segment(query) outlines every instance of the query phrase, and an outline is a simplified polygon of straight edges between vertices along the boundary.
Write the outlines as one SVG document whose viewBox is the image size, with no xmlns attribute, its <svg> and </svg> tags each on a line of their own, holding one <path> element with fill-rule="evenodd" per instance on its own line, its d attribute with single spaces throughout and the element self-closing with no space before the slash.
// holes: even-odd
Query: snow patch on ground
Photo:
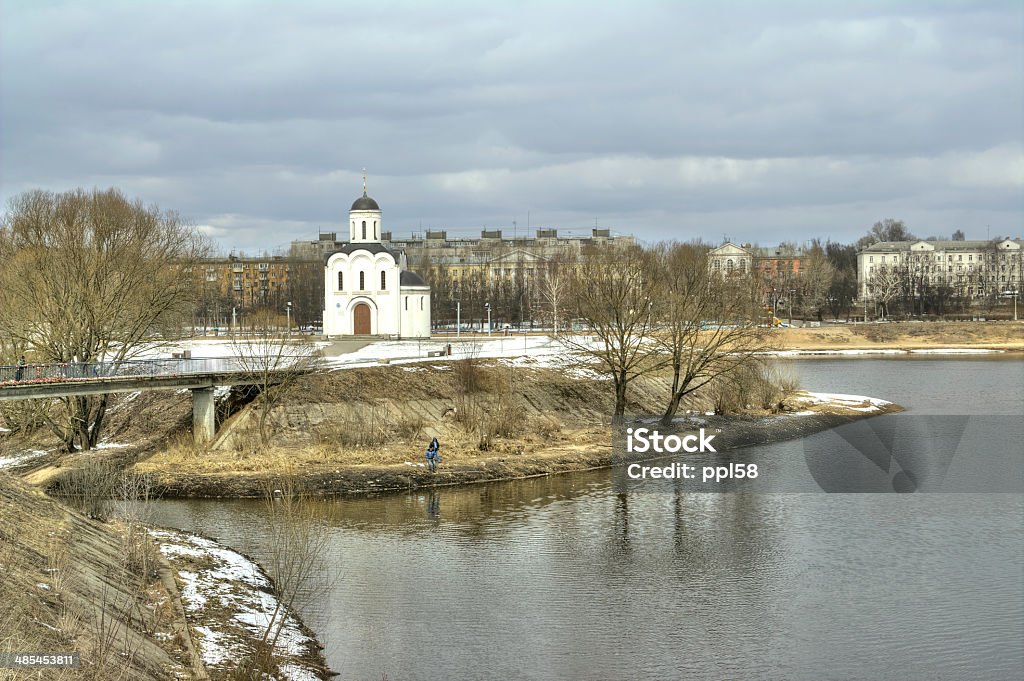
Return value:
<svg viewBox="0 0 1024 681">
<path fill-rule="evenodd" d="M 856 395 L 800 391 L 795 398 L 801 405 L 812 406 L 830 406 L 855 411 L 868 413 L 873 412 L 880 412 L 883 407 L 893 404 L 891 402 L 877 398 Z M 813 412 L 802 411 L 794 415 L 806 415 Z"/>
<path fill-rule="evenodd" d="M 0 457 L 0 469 L 13 467 L 21 465 L 36 458 L 43 456 L 50 453 L 44 450 L 29 450 L 29 451 L 7 457 Z"/>
<path fill-rule="evenodd" d="M 372 366 L 382 363 L 395 364 L 442 361 L 471 358 L 491 359 L 495 358 L 544 355 L 565 351 L 561 344 L 546 336 L 501 336 L 503 337 L 466 340 L 383 341 L 372 343 L 354 352 L 325 358 L 324 363 L 331 368 L 350 368 Z M 447 356 L 447 349 L 451 344 L 452 354 Z"/>
<path fill-rule="evenodd" d="M 113 449 L 124 448 L 132 445 L 121 443 L 101 442 L 94 447 L 94 449 Z"/>
<path fill-rule="evenodd" d="M 220 338 L 192 339 L 168 344 L 156 344 L 142 349 L 132 355 L 133 360 L 169 358 L 175 353 L 190 351 L 193 358 L 233 358 L 243 355 L 252 354 L 252 349 L 256 347 L 262 354 L 289 355 L 288 349 L 295 346 L 291 343 L 271 341 L 260 339 L 255 340 L 235 339 L 224 337 Z M 330 342 L 316 341 L 310 344 L 318 351 L 330 346 Z"/>
<path fill-rule="evenodd" d="M 180 583 L 182 601 L 200 637 L 199 646 L 204 662 L 209 665 L 229 669 L 245 654 L 246 642 L 261 639 L 280 604 L 272 592 L 271 582 L 256 563 L 210 539 L 173 530 L 151 530 L 149 534 L 159 542 L 161 551 L 176 569 Z M 316 650 L 316 641 L 304 633 L 297 619 L 282 606 L 278 618 L 283 613 L 283 624 L 275 647 L 278 654 L 288 660 L 281 668 L 284 679 L 303 681 L 322 678 L 298 658 Z M 228 610 L 231 619 L 224 621 L 223 610 Z"/>
<path fill-rule="evenodd" d="M 313 673 L 309 670 L 292 664 L 279 665 L 279 672 L 287 679 L 294 681 L 319 681 L 320 677 Z"/>
<path fill-rule="evenodd" d="M 884 348 L 877 349 L 845 349 L 823 350 L 792 350 L 770 351 L 756 354 L 768 356 L 780 357 L 801 356 L 848 356 L 871 355 L 887 355 L 906 354 L 907 350 Z"/>
<path fill-rule="evenodd" d="M 121 395 L 116 405 L 109 409 L 108 413 L 114 413 L 124 408 L 137 399 L 142 394 L 140 390 L 135 392 L 125 393 Z"/>
</svg>

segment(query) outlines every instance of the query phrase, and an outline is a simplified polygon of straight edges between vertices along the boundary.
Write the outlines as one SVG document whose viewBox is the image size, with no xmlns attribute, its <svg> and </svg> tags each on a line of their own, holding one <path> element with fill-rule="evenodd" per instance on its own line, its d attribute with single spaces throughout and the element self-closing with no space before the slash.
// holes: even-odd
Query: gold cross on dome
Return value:
<svg viewBox="0 0 1024 681">
<path fill-rule="evenodd" d="M 363 185 L 364 195 L 365 195 L 367 191 L 366 182 L 367 177 L 366 173 L 366 169 L 365 167 L 362 169 L 363 173 Z"/>
</svg>

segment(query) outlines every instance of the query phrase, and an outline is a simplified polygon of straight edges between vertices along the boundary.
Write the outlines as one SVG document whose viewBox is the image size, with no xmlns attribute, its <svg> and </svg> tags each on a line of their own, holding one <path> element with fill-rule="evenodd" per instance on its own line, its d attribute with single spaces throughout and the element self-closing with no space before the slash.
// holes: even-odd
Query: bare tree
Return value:
<svg viewBox="0 0 1024 681">
<path fill-rule="evenodd" d="M 569 276 L 566 265 L 557 259 L 553 259 L 547 263 L 540 286 L 540 292 L 546 307 L 550 310 L 554 336 L 558 335 L 560 318 L 559 311 L 560 306 L 564 314 L 570 285 Z"/>
<path fill-rule="evenodd" d="M 873 298 L 881 304 L 883 320 L 888 314 L 888 304 L 899 295 L 903 287 L 904 276 L 897 266 L 880 265 L 871 275 L 868 280 L 868 286 Z"/>
<path fill-rule="evenodd" d="M 659 286 L 657 312 L 658 324 L 652 331 L 660 352 L 665 355 L 672 374 L 670 395 L 662 419 L 664 425 L 670 425 L 683 398 L 714 380 L 758 362 L 758 353 L 768 348 L 768 330 L 759 323 L 758 312 L 742 279 L 725 279 L 710 274 L 707 265 L 707 247 L 700 244 L 660 244 L 655 251 Z"/>
<path fill-rule="evenodd" d="M 300 378 L 318 370 L 321 362 L 321 354 L 307 338 L 284 339 L 272 333 L 276 320 L 270 312 L 253 315 L 251 330 L 231 345 L 236 368 L 248 378 L 247 382 L 260 392 L 257 408 L 257 423 L 261 443 L 265 446 L 269 441 L 271 433 L 270 413 L 294 394 Z"/>
<path fill-rule="evenodd" d="M 827 300 L 833 319 L 838 319 L 840 314 L 849 314 L 852 302 L 857 297 L 857 251 L 855 246 L 851 244 L 842 244 L 829 241 L 825 247 L 826 256 L 833 269 L 833 277 Z"/>
<path fill-rule="evenodd" d="M 800 278 L 798 291 L 801 298 L 801 306 L 806 314 L 808 313 L 821 321 L 824 309 L 828 303 L 829 294 L 833 283 L 835 271 L 819 241 L 814 239 L 806 257 L 806 266 Z"/>
<path fill-rule="evenodd" d="M 633 379 L 658 367 L 659 362 L 649 337 L 653 319 L 654 289 L 655 274 L 652 268 L 650 255 L 638 246 L 616 249 L 602 249 L 584 258 L 582 262 L 570 271 L 569 292 L 575 314 L 586 323 L 594 340 L 567 335 L 563 341 L 583 356 L 597 360 L 598 370 L 611 376 L 615 392 L 614 416 L 623 416 L 626 407 L 628 385 Z"/>
<path fill-rule="evenodd" d="M 129 358 L 154 339 L 177 337 L 190 317 L 197 289 L 195 264 L 207 249 L 207 243 L 177 215 L 128 199 L 116 189 L 88 192 L 76 190 L 60 194 L 35 190 L 14 197 L 0 227 L 0 326 L 12 344 L 28 349 L 33 360 L 85 363 L 103 360 L 118 361 Z M 98 442 L 107 406 L 107 395 L 63 398 L 60 413 L 49 422 L 68 450 L 93 447 Z"/>
<path fill-rule="evenodd" d="M 267 489 L 266 504 L 269 527 L 267 570 L 272 574 L 276 605 L 269 618 L 261 642 L 272 652 L 276 646 L 287 621 L 287 614 L 293 612 L 311 596 L 311 586 L 319 579 L 324 579 L 322 556 L 329 540 L 328 526 L 323 519 L 325 502 L 320 502 L 298 491 L 289 483 L 282 483 L 283 488 Z"/>
<path fill-rule="evenodd" d="M 910 231 L 902 220 L 888 218 L 874 224 L 867 235 L 861 238 L 857 243 L 858 249 L 862 249 L 875 243 L 886 242 L 906 241 L 916 239 L 915 235 Z"/>
</svg>

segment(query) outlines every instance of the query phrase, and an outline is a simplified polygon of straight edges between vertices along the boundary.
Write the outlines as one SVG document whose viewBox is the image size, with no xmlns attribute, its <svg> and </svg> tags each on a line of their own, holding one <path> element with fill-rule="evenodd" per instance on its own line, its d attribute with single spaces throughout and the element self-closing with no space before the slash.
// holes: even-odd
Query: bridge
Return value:
<svg viewBox="0 0 1024 681">
<path fill-rule="evenodd" d="M 254 385 L 273 381 L 274 376 L 295 371 L 295 362 L 308 361 L 308 357 L 267 357 L 227 358 L 180 358 L 88 363 L 70 362 L 66 363 L 28 364 L 21 366 L 0 366 L 0 401 L 53 398 L 147 391 L 187 389 L 191 392 L 193 404 L 193 435 L 197 442 L 210 441 L 216 433 L 214 386 Z M 312 371 L 313 366 L 301 370 Z"/>
</svg>

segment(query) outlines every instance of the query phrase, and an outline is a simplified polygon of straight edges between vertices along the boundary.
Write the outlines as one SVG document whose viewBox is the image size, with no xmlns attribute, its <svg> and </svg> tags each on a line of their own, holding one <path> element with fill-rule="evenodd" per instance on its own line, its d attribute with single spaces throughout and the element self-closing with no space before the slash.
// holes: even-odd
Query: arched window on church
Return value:
<svg viewBox="0 0 1024 681">
<path fill-rule="evenodd" d="M 337 277 L 338 275 L 338 288 L 339 292 L 344 290 L 343 279 L 343 272 L 339 271 Z"/>
<path fill-rule="evenodd" d="M 424 298 L 422 295 L 420 298 L 420 310 L 423 311 Z"/>
<path fill-rule="evenodd" d="M 404 307 L 407 312 L 408 309 L 408 297 L 407 295 L 404 299 Z"/>
<path fill-rule="evenodd" d="M 361 271 L 360 270 L 359 277 L 359 290 L 365 290 L 365 272 Z"/>
<path fill-rule="evenodd" d="M 381 270 L 380 277 L 380 289 L 382 290 L 386 290 L 386 272 L 382 271 Z"/>
<path fill-rule="evenodd" d="M 373 238 L 378 240 L 379 236 L 377 229 L 377 222 L 375 219 L 373 222 L 373 233 L 374 235 Z"/>
<path fill-rule="evenodd" d="M 366 239 L 366 220 L 362 221 L 362 239 Z"/>
</svg>

